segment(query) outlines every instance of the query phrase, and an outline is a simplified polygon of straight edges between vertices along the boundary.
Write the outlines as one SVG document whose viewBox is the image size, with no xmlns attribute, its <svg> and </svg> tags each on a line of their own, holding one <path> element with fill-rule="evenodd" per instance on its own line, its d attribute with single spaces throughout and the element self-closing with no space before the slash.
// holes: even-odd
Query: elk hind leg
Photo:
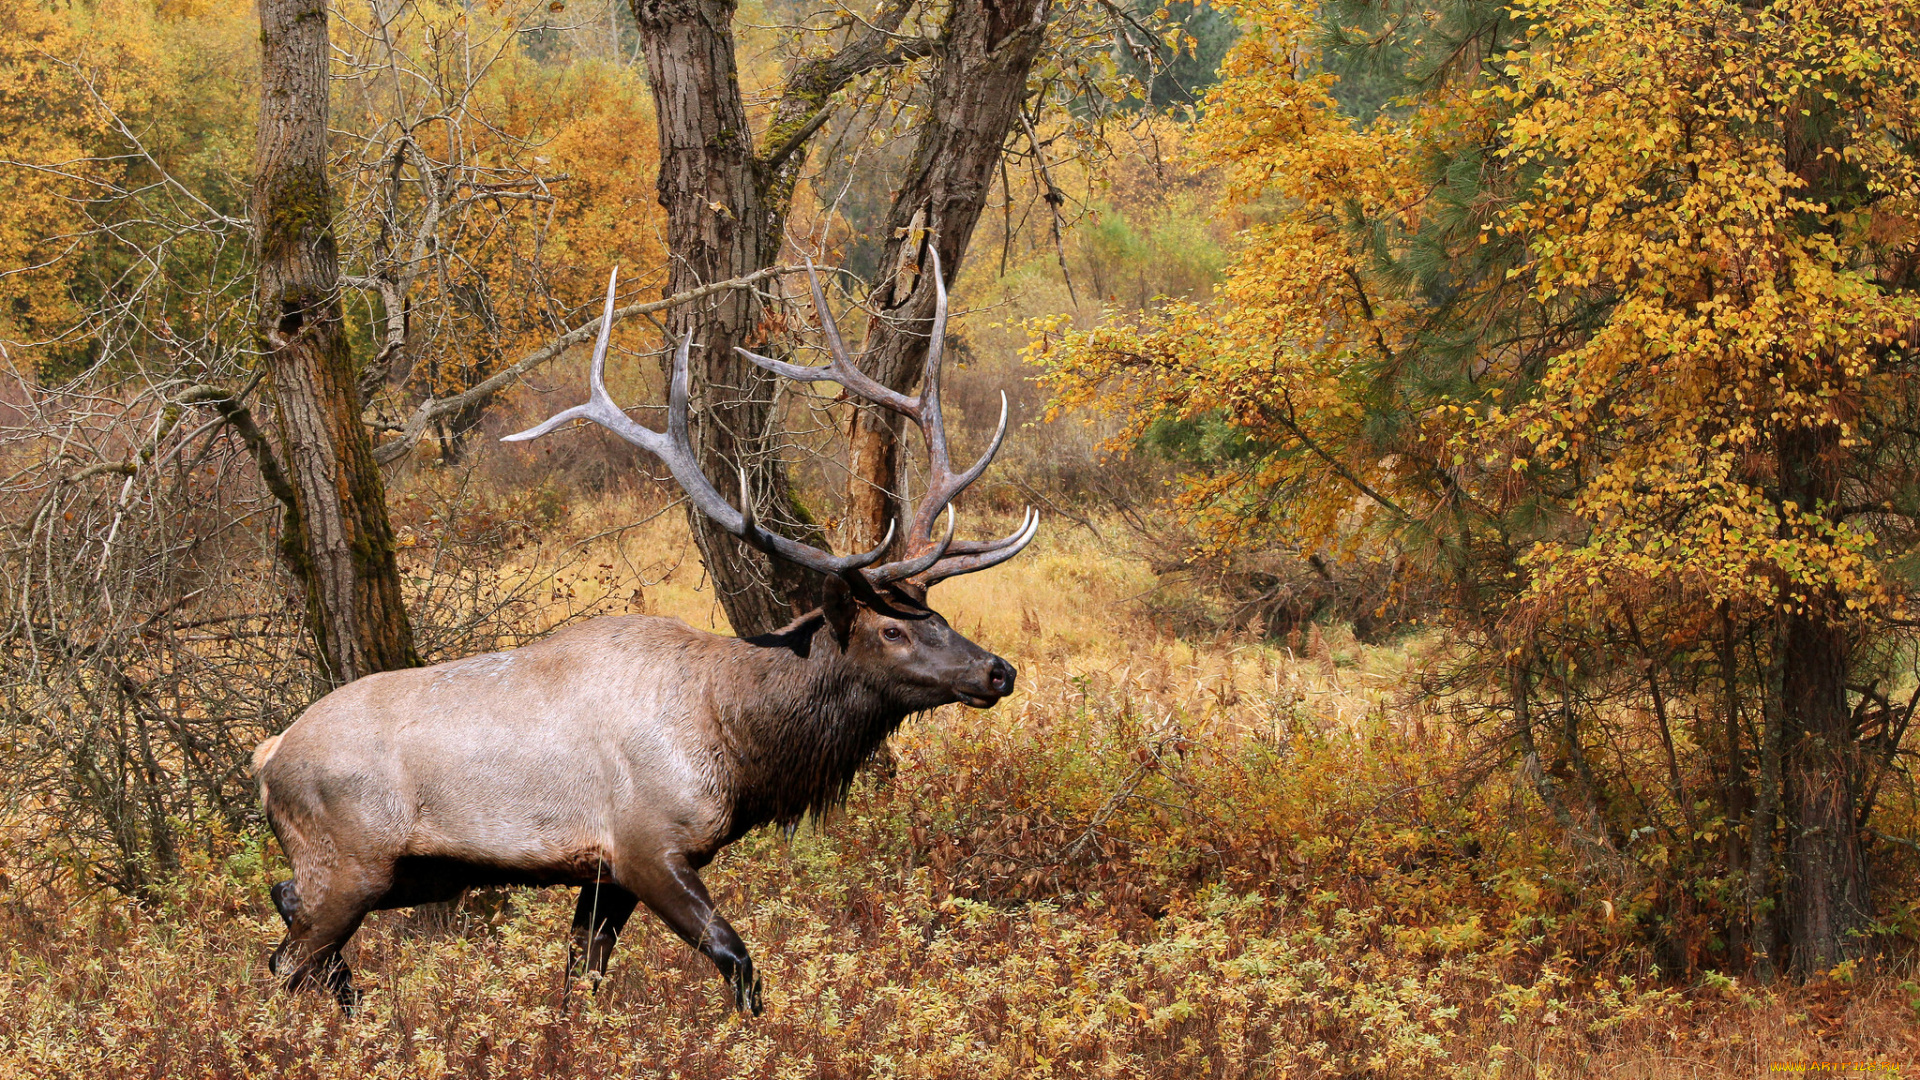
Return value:
<svg viewBox="0 0 1920 1080">
<path fill-rule="evenodd" d="M 331 993 L 343 1008 L 350 1011 L 360 1002 L 360 992 L 352 985 L 350 969 L 340 951 L 387 888 L 389 874 L 373 872 L 365 867 L 348 872 L 335 872 L 324 881 L 307 883 L 306 889 L 292 884 L 283 892 L 290 901 L 291 915 L 282 906 L 282 914 L 288 921 L 287 935 L 269 960 L 270 971 L 283 977 L 289 991 L 315 984 Z M 280 906 L 283 890 L 275 887 L 276 906 Z"/>
<path fill-rule="evenodd" d="M 618 937 L 638 903 L 638 897 L 628 890 L 610 882 L 582 886 L 572 924 L 569 954 L 569 972 L 585 973 L 597 978 L 605 976 L 611 954 Z"/>
<path fill-rule="evenodd" d="M 762 992 L 760 980 L 744 942 L 725 919 L 718 914 L 702 881 L 684 857 L 674 853 L 628 887 L 683 940 L 709 958 L 733 989 L 736 1009 L 756 1016 L 762 1013 Z"/>
</svg>

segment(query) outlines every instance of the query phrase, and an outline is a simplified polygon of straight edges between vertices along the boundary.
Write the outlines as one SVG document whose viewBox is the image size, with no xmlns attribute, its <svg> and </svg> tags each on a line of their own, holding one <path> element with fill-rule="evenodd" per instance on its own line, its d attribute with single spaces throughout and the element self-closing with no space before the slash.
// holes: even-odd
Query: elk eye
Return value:
<svg viewBox="0 0 1920 1080">
<path fill-rule="evenodd" d="M 888 641 L 899 641 L 903 637 L 903 633 L 898 627 L 892 626 L 887 626 L 882 631 L 883 638 Z"/>
</svg>

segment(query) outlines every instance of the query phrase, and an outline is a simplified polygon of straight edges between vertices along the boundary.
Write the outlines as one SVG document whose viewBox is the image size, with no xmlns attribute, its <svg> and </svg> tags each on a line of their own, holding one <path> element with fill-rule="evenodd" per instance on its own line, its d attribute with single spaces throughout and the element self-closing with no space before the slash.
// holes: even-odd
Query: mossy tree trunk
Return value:
<svg viewBox="0 0 1920 1080">
<path fill-rule="evenodd" d="M 326 0 L 259 0 L 262 55 L 256 179 L 251 206 L 258 257 L 258 309 L 277 402 L 279 446 L 293 499 L 284 524 L 282 555 L 305 589 L 309 620 L 325 682 L 337 686 L 367 674 L 419 664 L 403 602 L 382 481 L 365 428 L 341 309 L 327 150 L 330 46 Z"/>
<path fill-rule="evenodd" d="M 909 173 L 891 206 L 881 267 L 902 272 L 878 283 L 861 369 L 888 387 L 903 393 L 912 391 L 924 364 L 935 297 L 926 245 L 936 245 L 950 287 L 985 206 L 1007 140 L 1028 101 L 1028 78 L 1044 42 L 1051 0 L 956 0 L 948 14 L 928 101 L 929 114 L 920 129 Z M 854 547 L 876 543 L 902 511 L 899 460 L 901 417 L 872 408 L 858 413 L 851 438 L 848 518 Z"/>
<path fill-rule="evenodd" d="M 674 256 L 664 295 L 751 273 L 779 262 L 792 195 L 810 137 L 825 119 L 835 93 L 863 72 L 907 62 L 925 52 L 914 39 L 893 36 L 911 3 L 889 4 L 834 53 L 797 63 L 774 105 L 768 130 L 757 146 L 740 89 L 732 34 L 733 0 L 631 0 L 644 47 L 660 132 L 659 200 L 667 212 L 669 248 Z M 764 304 L 752 290 L 731 290 L 701 305 L 675 308 L 666 319 L 671 338 L 695 331 L 693 444 L 703 467 L 727 491 L 738 485 L 728 481 L 743 467 L 762 523 L 821 547 L 825 537 L 794 498 L 780 450 L 773 378 L 737 356 L 736 346 L 762 347 Z M 689 506 L 688 519 L 711 581 L 736 634 L 753 635 L 775 629 L 819 602 L 816 576 L 748 549 Z"/>
</svg>

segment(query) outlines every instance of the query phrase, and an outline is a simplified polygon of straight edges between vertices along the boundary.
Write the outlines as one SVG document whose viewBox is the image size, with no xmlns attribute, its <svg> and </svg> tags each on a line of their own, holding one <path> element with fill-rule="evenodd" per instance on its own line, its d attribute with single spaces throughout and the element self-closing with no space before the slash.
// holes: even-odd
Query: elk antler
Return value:
<svg viewBox="0 0 1920 1080">
<path fill-rule="evenodd" d="M 918 426 L 929 449 L 930 481 L 908 528 L 906 559 L 862 570 L 862 576 L 876 586 L 911 578 L 928 587 L 949 577 L 982 570 L 1014 557 L 1034 538 L 1040 518 L 1029 506 L 1018 529 L 1006 538 L 985 542 L 954 542 L 952 501 L 983 473 L 998 452 L 1007 430 L 1007 399 L 1003 390 L 998 428 L 987 450 L 969 469 L 957 474 L 952 470 L 940 400 L 940 383 L 947 318 L 947 298 L 938 253 L 930 247 L 936 302 L 920 397 L 912 398 L 891 390 L 860 371 L 847 349 L 832 318 L 811 260 L 807 264 L 812 295 L 828 346 L 829 364 L 824 368 L 799 366 L 737 349 L 746 358 L 765 369 L 803 382 L 828 381 L 837 383 L 853 395 L 907 417 Z M 948 511 L 946 538 L 936 541 L 931 531 L 942 510 Z"/>
<path fill-rule="evenodd" d="M 866 553 L 837 556 L 764 529 L 755 518 L 743 468 L 739 473 L 742 509 L 736 510 L 711 484 L 699 465 L 689 441 L 688 422 L 690 331 L 680 342 L 675 353 L 670 381 L 666 431 L 658 433 L 635 422 L 611 399 L 604 384 L 604 367 L 610 339 L 618 268 L 610 276 L 604 314 L 591 365 L 589 402 L 567 409 L 534 428 L 504 437 L 507 442 L 527 441 L 539 437 L 575 419 L 590 420 L 661 460 L 695 507 L 729 533 L 765 553 L 820 572 L 839 576 L 856 585 L 866 585 L 869 579 L 856 576 L 883 556 L 894 536 L 891 526 L 879 546 Z M 932 559 L 925 560 L 930 566 L 945 552 L 945 545 L 938 545 Z"/>
</svg>

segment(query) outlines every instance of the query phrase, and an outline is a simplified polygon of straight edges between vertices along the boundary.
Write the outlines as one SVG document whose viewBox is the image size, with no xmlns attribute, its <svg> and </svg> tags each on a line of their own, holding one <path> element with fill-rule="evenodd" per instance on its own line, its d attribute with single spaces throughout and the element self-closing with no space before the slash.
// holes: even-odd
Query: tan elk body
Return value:
<svg viewBox="0 0 1920 1080">
<path fill-rule="evenodd" d="M 606 395 L 602 377 L 614 296 L 612 283 L 592 371 L 592 399 L 515 438 L 533 438 L 578 417 L 594 420 L 660 457 L 699 509 L 746 543 L 828 574 L 827 602 L 780 631 L 748 640 L 705 633 L 674 619 L 639 616 L 595 618 L 520 649 L 362 678 L 328 695 L 255 753 L 255 768 L 266 813 L 295 871 L 272 895 L 289 929 L 271 964 L 293 986 L 320 981 L 349 1006 L 358 999 L 339 951 L 368 912 L 454 898 L 465 888 L 486 885 L 580 885 L 573 944 L 589 970 L 603 973 L 616 937 L 637 905 L 644 904 L 720 969 L 742 1010 L 760 1011 L 760 987 L 744 943 L 714 908 L 697 874 L 724 846 L 762 822 L 791 823 L 842 798 L 857 769 L 908 715 L 955 701 L 986 708 L 1013 689 L 1014 668 L 961 636 L 925 604 L 926 588 L 946 577 L 989 567 L 1018 553 L 1035 535 L 1036 514 L 1005 540 L 969 544 L 932 536 L 937 516 L 989 463 L 1005 431 L 974 467 L 956 475 L 949 466 L 937 392 L 946 298 L 940 294 L 922 396 L 912 400 L 870 383 L 849 359 L 813 283 L 834 360 L 828 369 L 799 368 L 754 356 L 756 363 L 794 377 L 841 382 L 852 393 L 915 419 L 927 437 L 933 477 L 909 528 L 906 558 L 875 567 L 888 542 L 865 554 L 836 557 L 767 531 L 723 499 L 700 472 L 686 442 L 688 340 L 677 351 L 665 434 L 634 424 Z"/>
</svg>

